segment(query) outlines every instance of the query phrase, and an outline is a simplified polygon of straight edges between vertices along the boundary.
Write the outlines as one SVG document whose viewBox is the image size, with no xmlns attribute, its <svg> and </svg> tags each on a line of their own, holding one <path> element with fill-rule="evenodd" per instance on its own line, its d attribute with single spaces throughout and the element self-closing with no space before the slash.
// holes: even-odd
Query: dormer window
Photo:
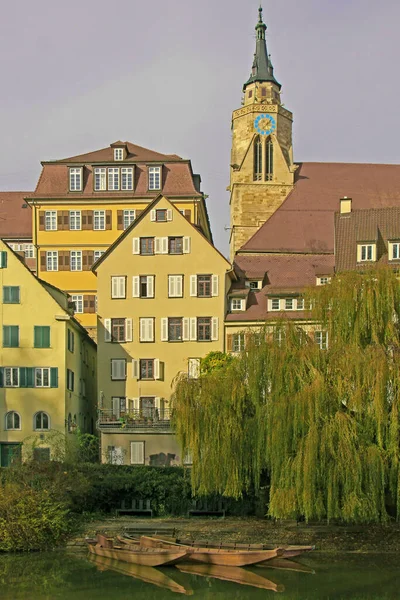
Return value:
<svg viewBox="0 0 400 600">
<path fill-rule="evenodd" d="M 148 184 L 148 189 L 151 190 L 160 190 L 161 188 L 161 166 L 158 166 L 154 167 L 148 167 L 148 175 L 149 179 Z"/>
<path fill-rule="evenodd" d="M 69 171 L 69 187 L 70 191 L 82 191 L 82 167 L 77 167 L 79 168 L 70 168 Z"/>
<path fill-rule="evenodd" d="M 262 285 L 261 286 L 262 282 L 261 280 L 253 280 L 248 282 L 248 286 L 252 291 L 261 289 Z"/>
<path fill-rule="evenodd" d="M 316 282 L 317 286 L 325 285 L 330 283 L 331 281 L 331 277 L 329 276 L 320 276 L 315 279 L 317 280 Z"/>
<path fill-rule="evenodd" d="M 124 153 L 123 148 L 114 148 L 114 160 L 116 161 L 120 161 L 124 160 Z"/>
<path fill-rule="evenodd" d="M 120 172 L 119 168 L 109 168 L 108 171 L 108 189 L 112 191 L 116 191 L 119 190 L 120 186 Z"/>
<path fill-rule="evenodd" d="M 368 243 L 366 244 L 358 244 L 357 249 L 357 262 L 372 262 L 376 261 L 376 243 Z"/>
<path fill-rule="evenodd" d="M 389 242 L 388 246 L 389 252 L 389 260 L 400 260 L 400 242 Z"/>
<path fill-rule="evenodd" d="M 241 311 L 245 310 L 245 300 L 242 298 L 232 298 L 230 303 L 231 309 L 231 311 Z"/>
</svg>

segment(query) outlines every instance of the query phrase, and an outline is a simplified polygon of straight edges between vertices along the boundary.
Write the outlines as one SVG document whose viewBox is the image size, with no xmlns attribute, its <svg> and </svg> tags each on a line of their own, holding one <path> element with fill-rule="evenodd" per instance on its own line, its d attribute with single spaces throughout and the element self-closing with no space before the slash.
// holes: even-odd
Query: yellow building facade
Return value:
<svg viewBox="0 0 400 600">
<path fill-rule="evenodd" d="M 104 149 L 58 161 L 44 162 L 42 172 L 34 194 L 26 198 L 33 211 L 33 242 L 37 250 L 37 271 L 40 278 L 67 292 L 75 306 L 75 316 L 95 338 L 97 297 L 96 279 L 91 270 L 94 263 L 132 222 L 137 219 L 149 203 L 163 191 L 189 221 L 199 227 L 207 237 L 211 236 L 203 194 L 200 190 L 200 176 L 193 174 L 190 161 L 182 159 L 176 155 L 165 155 L 125 142 L 117 142 Z"/>
<path fill-rule="evenodd" d="M 224 349 L 225 290 L 230 278 L 230 265 L 203 234 L 165 196 L 159 196 L 121 236 L 100 259 L 93 269 L 97 277 L 98 303 L 98 389 L 101 403 L 99 421 L 103 462 L 139 465 L 165 465 L 182 464 L 184 458 L 170 425 L 170 401 L 175 379 L 179 374 L 195 379 L 199 373 L 200 359 L 210 352 Z"/>
<path fill-rule="evenodd" d="M 80 431 L 94 434 L 97 396 L 96 385 L 96 345 L 84 329 L 74 318 L 68 306 L 68 299 L 66 294 L 54 287 L 37 279 L 16 253 L 15 253 L 0 239 L 0 284 L 1 288 L 0 363 L 0 466 L 7 466 L 15 459 L 24 458 L 59 459 L 67 437 L 79 427 Z"/>
</svg>

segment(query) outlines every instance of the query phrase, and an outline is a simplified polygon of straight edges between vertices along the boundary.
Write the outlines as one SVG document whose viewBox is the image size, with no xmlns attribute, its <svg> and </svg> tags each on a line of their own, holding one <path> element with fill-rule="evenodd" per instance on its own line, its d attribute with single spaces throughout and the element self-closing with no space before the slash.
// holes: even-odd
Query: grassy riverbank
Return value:
<svg viewBox="0 0 400 600">
<path fill-rule="evenodd" d="M 91 536 L 98 532 L 106 533 L 112 536 L 119 534 L 126 527 L 152 527 L 156 529 L 162 527 L 175 528 L 177 537 L 184 539 L 207 539 L 227 542 L 292 544 L 315 545 L 318 552 L 333 552 L 388 553 L 400 551 L 400 524 L 382 525 L 347 526 L 325 525 L 307 525 L 303 523 L 297 524 L 293 522 L 274 522 L 269 520 L 250 517 L 228 517 L 224 519 L 210 518 L 164 518 L 146 519 L 126 517 L 118 518 L 107 518 L 89 523 L 84 531 L 84 536 Z M 69 543 L 70 547 L 82 544 L 82 537 Z"/>
</svg>

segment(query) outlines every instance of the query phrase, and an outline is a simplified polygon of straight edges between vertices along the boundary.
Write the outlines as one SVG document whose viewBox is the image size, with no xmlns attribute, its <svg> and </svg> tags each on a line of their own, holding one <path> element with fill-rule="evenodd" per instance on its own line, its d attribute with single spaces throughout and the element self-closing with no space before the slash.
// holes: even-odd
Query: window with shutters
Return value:
<svg viewBox="0 0 400 600">
<path fill-rule="evenodd" d="M 133 190 L 133 169 L 132 167 L 128 167 L 126 168 L 122 168 L 121 171 L 121 189 L 124 190 Z"/>
<path fill-rule="evenodd" d="M 111 276 L 111 295 L 112 299 L 122 299 L 126 298 L 126 276 Z"/>
<path fill-rule="evenodd" d="M 69 211 L 69 226 L 70 230 L 81 230 L 81 211 Z"/>
<path fill-rule="evenodd" d="M 245 346 L 245 335 L 242 331 L 241 333 L 237 333 L 232 335 L 232 352 L 237 353 L 243 351 Z"/>
<path fill-rule="evenodd" d="M 34 348 L 50 348 L 50 326 L 34 326 Z"/>
<path fill-rule="evenodd" d="M 146 276 L 148 275 L 140 275 L 139 278 L 139 298 L 154 298 L 154 276 L 152 275 Z"/>
<path fill-rule="evenodd" d="M 314 336 L 315 341 L 321 350 L 326 350 L 328 347 L 328 332 L 326 331 L 315 331 Z"/>
<path fill-rule="evenodd" d="M 191 379 L 198 379 L 200 376 L 200 371 L 201 359 L 199 358 L 189 358 L 188 361 L 188 378 Z"/>
<path fill-rule="evenodd" d="M 210 275 L 198 275 L 197 278 L 197 296 L 200 297 L 211 297 L 211 288 L 212 276 Z"/>
<path fill-rule="evenodd" d="M 157 209 L 156 212 L 156 222 L 163 222 L 167 221 L 167 210 L 165 209 Z"/>
<path fill-rule="evenodd" d="M 141 359 L 140 362 L 140 379 L 149 379 L 153 380 L 154 378 L 154 359 Z"/>
<path fill-rule="evenodd" d="M 69 168 L 69 173 L 70 191 L 81 191 L 82 189 L 82 168 Z"/>
<path fill-rule="evenodd" d="M 133 222 L 135 219 L 135 210 L 123 210 L 123 228 L 124 230 L 128 228 Z"/>
<path fill-rule="evenodd" d="M 40 411 L 34 415 L 34 430 L 39 431 L 46 431 L 50 429 L 50 420 L 49 416 L 46 412 Z"/>
<path fill-rule="evenodd" d="M 74 348 L 75 336 L 73 331 L 69 329 L 68 328 L 67 344 L 68 350 L 72 353 L 74 353 Z"/>
<path fill-rule="evenodd" d="M 46 270 L 49 271 L 58 271 L 58 251 L 46 251 Z"/>
<path fill-rule="evenodd" d="M 161 167 L 159 166 L 157 167 L 148 167 L 148 178 L 149 176 L 148 186 L 149 190 L 160 190 L 161 188 Z"/>
<path fill-rule="evenodd" d="M 111 379 L 114 380 L 125 380 L 126 378 L 126 359 L 111 359 Z"/>
<path fill-rule="evenodd" d="M 74 373 L 72 370 L 68 369 L 67 370 L 67 389 L 70 391 L 74 391 Z"/>
<path fill-rule="evenodd" d="M 19 304 L 20 302 L 20 287 L 18 286 L 4 286 L 3 289 L 3 303 L 6 304 Z"/>
<path fill-rule="evenodd" d="M 95 168 L 94 171 L 94 190 L 97 191 L 105 191 L 107 187 L 106 182 L 106 168 Z"/>
<path fill-rule="evenodd" d="M 154 318 L 140 318 L 139 320 L 140 338 L 140 342 L 154 342 Z"/>
<path fill-rule="evenodd" d="M 183 254 L 183 237 L 169 237 L 168 240 L 168 250 L 169 254 Z"/>
<path fill-rule="evenodd" d="M 168 341 L 172 342 L 175 341 L 182 341 L 183 319 L 174 317 L 175 318 L 168 318 Z"/>
<path fill-rule="evenodd" d="M 35 368 L 35 387 L 50 387 L 50 368 L 45 367 L 47 368 Z"/>
<path fill-rule="evenodd" d="M 142 465 L 145 464 L 145 450 L 144 452 L 145 442 L 143 441 L 135 441 L 131 442 L 131 464 L 136 465 L 134 464 L 138 464 Z"/>
<path fill-rule="evenodd" d="M 8 326 L 3 326 L 3 347 L 11 348 L 15 348 L 19 347 L 19 326 L 13 325 Z"/>
<path fill-rule="evenodd" d="M 111 334 L 112 342 L 125 342 L 126 336 L 126 327 L 125 318 L 115 318 L 111 320 Z"/>
<path fill-rule="evenodd" d="M 197 317 L 197 341 L 211 341 L 211 317 Z"/>
<path fill-rule="evenodd" d="M 4 387 L 19 387 L 19 368 L 15 367 L 4 367 L 3 375 L 4 379 Z"/>
<path fill-rule="evenodd" d="M 21 418 L 19 414 L 15 411 L 11 411 L 6 414 L 5 421 L 5 429 L 8 430 L 20 430 L 21 428 Z"/>
<path fill-rule="evenodd" d="M 70 270 L 73 271 L 81 271 L 82 269 L 82 251 L 71 251 L 70 254 Z"/>
<path fill-rule="evenodd" d="M 96 210 L 94 211 L 93 212 L 93 229 L 96 230 L 105 230 L 105 211 L 103 210 Z"/>
<path fill-rule="evenodd" d="M 141 237 L 140 240 L 140 254 L 143 255 L 154 255 L 154 237 Z"/>
<path fill-rule="evenodd" d="M 108 171 L 108 189 L 111 191 L 115 191 L 119 190 L 119 182 L 120 172 L 119 168 L 109 168 Z"/>
<path fill-rule="evenodd" d="M 98 260 L 105 252 L 104 250 L 95 250 L 94 253 L 94 262 Z"/>
<path fill-rule="evenodd" d="M 49 231 L 53 230 L 57 230 L 57 211 L 45 211 L 45 230 Z"/>
<path fill-rule="evenodd" d="M 173 298 L 179 298 L 183 297 L 183 275 L 168 275 L 168 297 Z"/>
<path fill-rule="evenodd" d="M 72 302 L 75 306 L 74 312 L 78 314 L 83 313 L 83 295 L 71 295 L 71 300 Z"/>
</svg>

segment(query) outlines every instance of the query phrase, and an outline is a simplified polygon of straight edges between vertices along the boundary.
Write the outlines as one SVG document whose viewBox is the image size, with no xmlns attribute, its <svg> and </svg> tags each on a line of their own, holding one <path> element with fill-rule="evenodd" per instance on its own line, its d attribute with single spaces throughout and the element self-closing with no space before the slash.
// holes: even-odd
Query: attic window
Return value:
<svg viewBox="0 0 400 600">
<path fill-rule="evenodd" d="M 114 148 L 114 160 L 117 161 L 121 161 L 124 159 L 124 155 L 123 148 Z"/>
<path fill-rule="evenodd" d="M 82 189 L 82 169 L 83 168 L 80 167 L 76 168 L 70 168 L 69 171 L 69 177 L 70 191 L 81 191 Z"/>
<path fill-rule="evenodd" d="M 357 262 L 372 262 L 376 261 L 376 243 L 368 243 L 366 244 L 358 244 L 357 249 Z"/>
<path fill-rule="evenodd" d="M 249 288 L 252 290 L 257 290 L 261 289 L 261 280 L 254 280 L 249 282 Z"/>
<path fill-rule="evenodd" d="M 325 285 L 330 283 L 331 281 L 331 277 L 329 276 L 319 276 L 321 277 L 317 277 L 317 286 Z"/>
<path fill-rule="evenodd" d="M 389 260 L 400 260 L 400 242 L 389 242 Z"/>
<path fill-rule="evenodd" d="M 245 305 L 244 299 L 238 298 L 232 298 L 231 301 L 231 311 L 242 311 L 245 309 Z"/>
<path fill-rule="evenodd" d="M 162 167 L 159 166 L 155 167 L 149 167 L 148 170 L 148 189 L 151 190 L 160 190 L 161 188 L 161 168 Z"/>
</svg>

